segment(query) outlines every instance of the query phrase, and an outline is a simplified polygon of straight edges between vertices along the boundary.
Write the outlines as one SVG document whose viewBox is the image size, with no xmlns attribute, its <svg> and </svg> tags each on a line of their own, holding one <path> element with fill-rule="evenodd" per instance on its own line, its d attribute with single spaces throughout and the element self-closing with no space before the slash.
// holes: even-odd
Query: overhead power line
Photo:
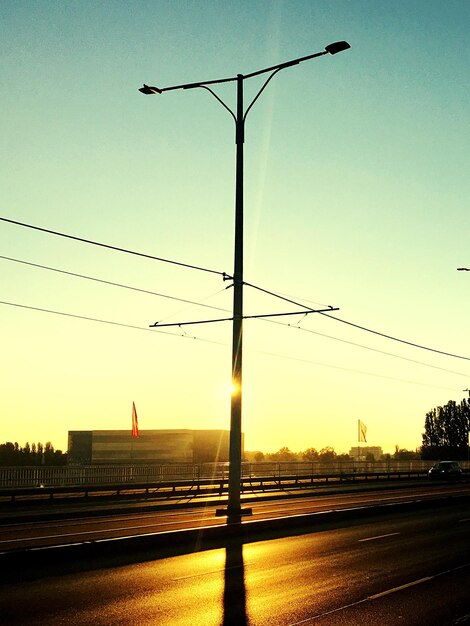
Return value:
<svg viewBox="0 0 470 626">
<path fill-rule="evenodd" d="M 37 307 L 16 303 L 4 301 L 0 301 L 0 305 L 4 305 L 28 310 L 47 313 L 66 317 L 110 325 L 148 332 L 163 334 L 175 337 L 181 337 L 199 340 L 197 337 L 192 337 L 186 334 L 179 334 L 158 330 L 152 330 L 148 327 L 144 327 L 113 321 L 107 320 L 60 311 Z M 225 345 L 220 342 L 204 339 L 203 342 L 210 343 L 221 345 Z"/>
<path fill-rule="evenodd" d="M 126 289 L 138 292 L 156 296 L 191 305 L 198 306 L 215 310 L 226 311 L 226 309 L 219 307 L 204 304 L 200 302 L 193 301 L 170 295 L 135 287 L 90 276 L 72 272 L 23 260 L 0 255 L 0 259 L 6 260 L 42 269 L 95 282 L 108 285 Z"/>
<path fill-rule="evenodd" d="M 0 216 L 0 221 L 12 224 L 81 242 L 145 258 L 205 272 L 216 274 L 222 276 L 224 281 L 234 279 L 227 273 L 199 266 L 188 264 L 127 249 L 107 244 L 44 228 L 21 222 Z M 330 315 L 326 312 L 320 312 L 323 316 L 358 329 L 384 338 L 420 349 L 447 356 L 464 360 L 470 361 L 470 357 L 457 354 L 433 348 L 386 334 Z M 253 284 L 245 282 L 244 284 L 255 289 L 282 300 L 303 308 L 305 312 L 305 305 L 280 295 L 272 291 L 267 290 Z M 330 306 L 330 310 L 335 310 Z"/>
<path fill-rule="evenodd" d="M 215 270 L 164 258 L 155 256 L 140 252 L 103 243 L 56 231 L 17 221 L 0 216 L 0 221 L 9 223 L 38 231 L 62 237 L 100 247 L 124 253 L 174 265 L 186 268 L 219 275 L 223 277 L 223 280 L 232 280 L 231 276 L 225 272 Z"/>
<path fill-rule="evenodd" d="M 388 356 L 437 370 L 469 378 L 468 374 L 456 371 L 426 363 L 413 359 L 361 344 L 344 339 L 336 337 L 300 326 L 296 324 L 288 324 L 274 320 L 265 320 L 265 321 L 312 334 L 339 342 L 383 355 Z"/>
<path fill-rule="evenodd" d="M 168 299 L 175 301 L 220 311 L 231 312 L 224 308 L 193 301 L 152 291 L 81 274 L 72 272 L 57 268 L 43 265 L 20 259 L 0 255 L 0 259 L 2 259 L 62 274 L 92 281 L 103 284 L 126 289 Z M 324 337 L 336 341 L 395 358 L 418 364 L 423 366 L 458 375 L 467 377 L 467 374 L 465 374 L 412 359 L 399 355 L 367 346 L 302 327 L 296 324 L 287 324 L 276 320 L 266 319 L 264 321 L 290 328 Z M 255 289 L 271 294 L 272 292 L 253 285 Z M 247 283 L 248 287 L 252 284 Z M 228 321 L 233 318 L 227 318 Z M 161 323 L 157 324 L 161 327 Z"/>
<path fill-rule="evenodd" d="M 435 353 L 460 359 L 470 361 L 470 357 L 459 355 L 452 353 L 429 347 L 413 342 L 402 339 L 371 329 L 356 324 L 330 315 L 326 313 L 322 315 L 331 319 L 367 332 L 398 342 L 417 348 Z"/>
<path fill-rule="evenodd" d="M 421 386 L 443 389 L 450 391 L 457 391 L 457 389 L 435 385 L 428 383 L 422 383 L 418 381 L 414 381 L 390 376 L 384 374 L 380 374 L 376 372 L 370 372 L 336 365 L 317 362 L 306 359 L 277 354 L 276 353 L 261 351 L 256 351 L 262 354 L 269 356 L 284 358 L 295 361 L 343 371 L 386 379 L 409 384 L 413 384 Z"/>
<path fill-rule="evenodd" d="M 307 306 L 285 296 L 281 295 L 277 293 L 263 288 L 248 282 L 244 282 L 244 286 L 245 285 L 268 295 L 270 295 L 276 298 L 295 305 L 304 308 L 302 309 L 306 309 L 312 310 L 311 307 L 307 307 Z M 330 309 L 330 310 L 334 310 L 331 305 L 320 305 L 326 307 Z"/>
<path fill-rule="evenodd" d="M 336 317 L 331 315 L 326 312 L 320 312 L 323 316 L 350 326 L 385 338 L 417 348 L 443 355 L 470 361 L 470 357 L 460 355 L 425 346 L 417 343 L 402 339 L 362 326 Z M 284 301 L 287 301 L 298 306 L 305 308 L 305 305 L 291 299 L 288 299 L 276 293 L 256 286 L 249 283 L 245 283 L 246 285 L 273 296 Z"/>
<path fill-rule="evenodd" d="M 59 311 L 4 301 L 0 301 L 0 305 L 5 305 L 38 312 L 42 312 L 96 323 L 107 324 L 114 326 L 160 334 L 189 339 L 221 346 L 227 346 L 227 343 L 191 336 L 185 333 L 179 334 L 157 330 L 152 330 L 147 327 L 143 327 L 112 321 Z M 456 391 L 457 389 L 442 387 L 425 383 L 383 375 L 375 372 L 369 372 L 325 363 L 317 362 L 302 358 L 259 350 L 252 351 L 261 354 L 318 366 L 341 370 L 358 374 L 377 377 L 404 383 Z"/>
<path fill-rule="evenodd" d="M 57 268 L 43 265 L 20 259 L 0 255 L 1 259 L 38 268 L 103 284 L 156 296 L 187 304 L 226 312 L 230 312 L 228 309 L 185 299 L 174 296 L 102 279 Z M 302 327 L 297 324 L 287 324 L 276 320 L 268 319 L 261 319 L 264 321 L 286 327 L 291 328 L 357 347 L 363 349 L 431 368 L 461 376 L 467 377 L 469 375 L 451 370 L 419 361 L 361 344 Z M 247 285 L 270 295 L 278 295 L 265 289 L 246 283 Z M 285 300 L 292 302 L 285 295 Z M 162 323 L 158 323 L 158 326 L 162 327 Z M 179 327 L 180 324 L 173 324 Z M 303 312 L 299 310 L 299 315 Z M 224 318 L 230 320 L 233 318 Z"/>
</svg>

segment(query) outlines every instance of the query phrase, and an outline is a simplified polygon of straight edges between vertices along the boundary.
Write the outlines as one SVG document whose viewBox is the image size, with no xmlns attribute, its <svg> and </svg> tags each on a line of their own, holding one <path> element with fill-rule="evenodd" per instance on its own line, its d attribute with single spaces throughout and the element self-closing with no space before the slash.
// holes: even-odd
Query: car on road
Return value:
<svg viewBox="0 0 470 626">
<path fill-rule="evenodd" d="M 460 480 L 462 477 L 462 469 L 457 461 L 441 461 L 437 463 L 429 470 L 428 475 L 429 478 L 452 480 Z"/>
</svg>

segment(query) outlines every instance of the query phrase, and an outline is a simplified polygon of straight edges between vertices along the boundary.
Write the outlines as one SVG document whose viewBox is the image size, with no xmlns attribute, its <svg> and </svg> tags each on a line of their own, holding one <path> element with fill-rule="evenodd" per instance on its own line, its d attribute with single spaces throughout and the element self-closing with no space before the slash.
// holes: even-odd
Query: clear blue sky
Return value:
<svg viewBox="0 0 470 626">
<path fill-rule="evenodd" d="M 469 152 L 470 3 L 465 0 L 245 1 L 60 2 L 4 0 L 0 5 L 1 87 L 0 216 L 18 221 L 229 273 L 233 272 L 234 132 L 231 116 L 204 90 L 178 91 L 148 98 L 137 91 L 143 82 L 163 86 L 235 76 L 322 50 L 327 43 L 346 39 L 352 49 L 286 69 L 275 77 L 248 116 L 245 149 L 245 280 L 302 301 L 336 306 L 341 319 L 425 346 L 467 357 L 458 359 L 406 346 L 316 315 L 283 319 L 299 329 L 255 320 L 245 322 L 243 430 L 247 449 L 272 451 L 286 445 L 295 451 L 329 445 L 342 452 L 357 443 L 357 418 L 368 426 L 368 443 L 393 451 L 394 444 L 412 449 L 420 444 L 426 411 L 451 399 L 460 401 L 470 384 L 470 275 L 455 268 L 470 265 Z M 1 304 L 1 441 L 48 441 L 64 449 L 68 429 L 131 428 L 131 402 L 136 402 L 141 428 L 229 428 L 230 324 L 197 326 L 151 334 L 148 325 L 158 320 L 183 321 L 218 316 L 222 312 L 20 264 L 26 261 L 230 310 L 232 294 L 220 277 L 113 252 L 0 222 L 0 255 L 17 261 L 0 258 L 0 301 L 142 327 L 134 329 Z M 245 314 L 291 311 L 292 306 L 245 289 Z M 217 90 L 230 107 L 236 103 L 233 83 Z M 247 104 L 263 82 L 254 78 L 245 84 Z"/>
</svg>

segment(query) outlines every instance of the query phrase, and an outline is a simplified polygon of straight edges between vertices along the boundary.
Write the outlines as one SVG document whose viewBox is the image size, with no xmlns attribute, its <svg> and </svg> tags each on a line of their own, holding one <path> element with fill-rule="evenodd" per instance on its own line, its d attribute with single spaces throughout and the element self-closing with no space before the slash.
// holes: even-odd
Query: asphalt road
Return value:
<svg viewBox="0 0 470 626">
<path fill-rule="evenodd" d="M 298 529 L 294 535 L 274 539 L 245 537 L 243 541 L 234 539 L 219 547 L 188 554 L 166 553 L 157 558 L 132 564 L 120 563 L 118 557 L 113 567 L 95 566 L 94 570 L 57 573 L 53 567 L 37 578 L 24 571 L 24 582 L 3 583 L 0 593 L 0 621 L 7 625 L 130 626 L 296 626 L 301 624 L 442 626 L 470 623 L 470 513 L 468 505 L 450 504 L 425 511 L 363 519 L 352 523 L 341 522 L 332 527 L 325 525 L 313 532 L 309 529 Z"/>
<path fill-rule="evenodd" d="M 187 508 L 175 510 L 161 510 L 157 505 L 153 511 L 139 513 L 127 508 L 121 513 L 116 512 L 112 514 L 95 516 L 91 508 L 87 517 L 76 518 L 68 516 L 66 508 L 59 514 L 56 520 L 47 519 L 43 521 L 7 523 L 0 524 L 0 553 L 5 551 L 93 541 L 113 538 L 200 528 L 225 524 L 225 518 L 215 517 L 216 506 L 208 501 L 205 507 Z M 253 508 L 253 515 L 244 519 L 248 523 L 266 519 L 305 514 L 401 503 L 466 494 L 470 496 L 470 484 L 426 483 L 421 485 L 407 488 L 371 488 L 366 491 L 354 491 L 324 495 L 317 494 L 289 499 L 254 500 L 249 506 Z"/>
</svg>

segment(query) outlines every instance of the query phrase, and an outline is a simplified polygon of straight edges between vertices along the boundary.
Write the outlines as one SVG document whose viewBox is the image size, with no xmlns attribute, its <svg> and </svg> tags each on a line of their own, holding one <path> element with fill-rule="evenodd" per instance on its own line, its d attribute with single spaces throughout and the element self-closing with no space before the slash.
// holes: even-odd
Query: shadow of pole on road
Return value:
<svg viewBox="0 0 470 626">
<path fill-rule="evenodd" d="M 223 617 L 223 626 L 248 626 L 249 622 L 247 617 L 246 608 L 246 598 L 245 575 L 243 555 L 243 543 L 241 539 L 234 539 L 234 541 L 229 543 L 226 547 L 226 558 L 224 574 Z"/>
</svg>

